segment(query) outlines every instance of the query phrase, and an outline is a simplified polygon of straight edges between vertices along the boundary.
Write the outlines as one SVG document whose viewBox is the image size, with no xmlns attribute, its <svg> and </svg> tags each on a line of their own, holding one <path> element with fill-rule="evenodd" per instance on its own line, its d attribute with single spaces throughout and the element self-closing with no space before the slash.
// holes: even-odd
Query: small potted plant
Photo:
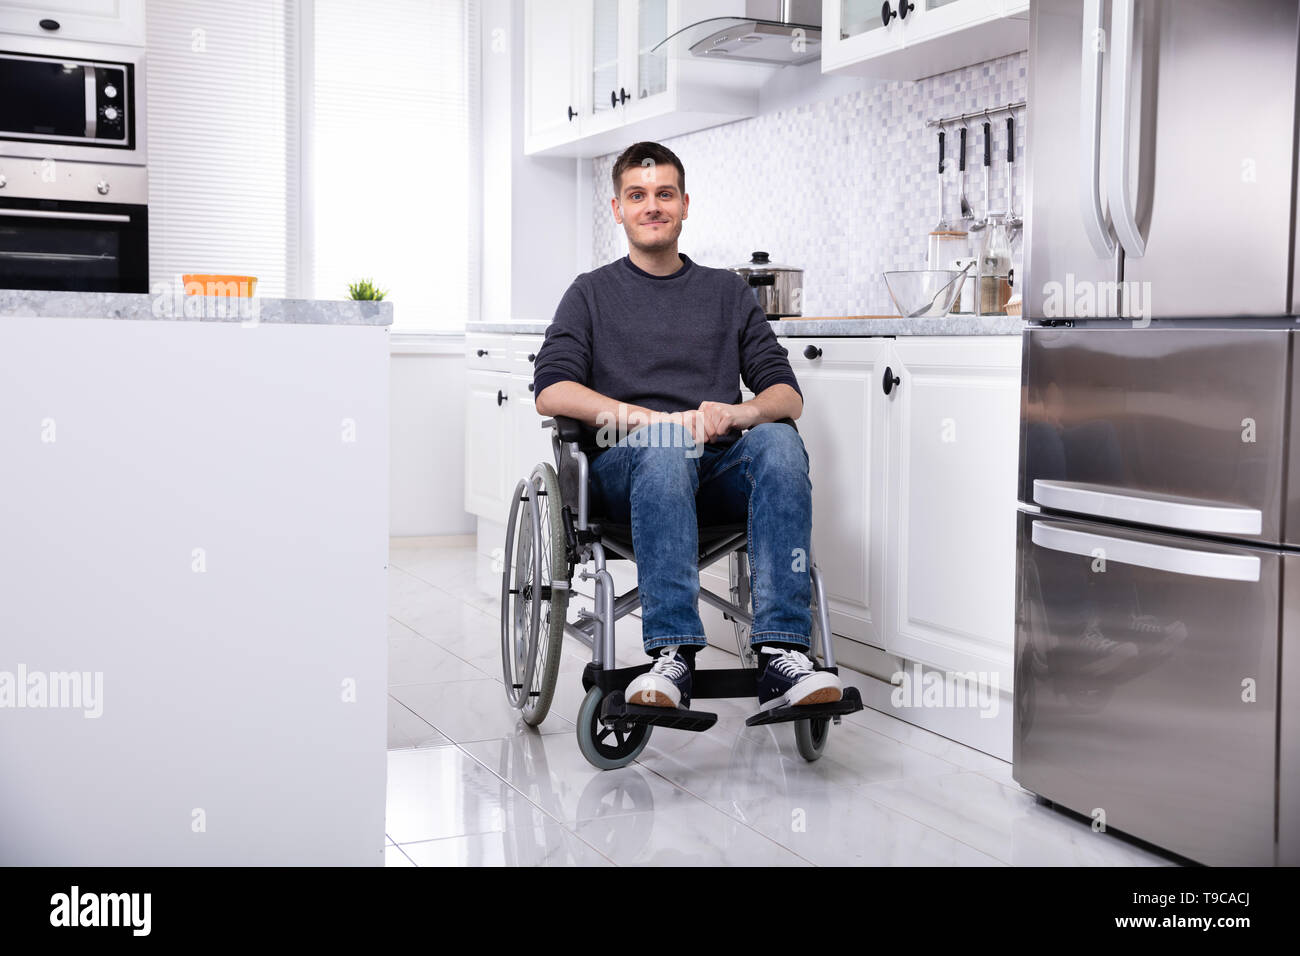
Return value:
<svg viewBox="0 0 1300 956">
<path fill-rule="evenodd" d="M 379 301 L 385 298 L 387 291 L 379 289 L 370 279 L 362 279 L 349 285 L 348 290 L 350 299 L 355 300 Z"/>
</svg>

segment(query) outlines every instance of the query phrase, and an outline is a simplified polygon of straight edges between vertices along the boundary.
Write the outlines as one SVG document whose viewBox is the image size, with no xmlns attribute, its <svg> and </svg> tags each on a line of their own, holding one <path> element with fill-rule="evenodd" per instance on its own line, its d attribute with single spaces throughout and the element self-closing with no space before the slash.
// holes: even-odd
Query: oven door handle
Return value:
<svg viewBox="0 0 1300 956">
<path fill-rule="evenodd" d="M 74 262 L 97 261 L 116 261 L 117 257 L 109 254 L 44 253 L 0 250 L 0 260 L 43 261 Z"/>
<path fill-rule="evenodd" d="M 1034 502 L 1044 507 L 1102 518 L 1194 532 L 1235 535 L 1258 535 L 1262 533 L 1262 514 L 1260 510 L 1215 502 L 1148 497 L 1105 486 L 1091 486 L 1080 483 L 1035 479 L 1033 485 Z"/>
<path fill-rule="evenodd" d="M 1092 557 L 1169 573 L 1232 581 L 1258 582 L 1260 578 L 1260 559 L 1255 556 L 1174 547 L 1077 531 L 1043 521 L 1034 521 L 1031 537 L 1034 544 L 1047 549 L 1087 557 Z"/>
<path fill-rule="evenodd" d="M 97 107 L 96 70 L 94 66 L 87 64 L 83 66 L 84 82 L 85 124 L 85 138 L 93 141 L 97 135 Z"/>
<path fill-rule="evenodd" d="M 100 222 L 131 222 L 131 216 L 122 214 L 80 213 L 63 211 L 8 209 L 0 209 L 0 217 L 25 218 L 38 218 L 83 221 Z"/>
</svg>

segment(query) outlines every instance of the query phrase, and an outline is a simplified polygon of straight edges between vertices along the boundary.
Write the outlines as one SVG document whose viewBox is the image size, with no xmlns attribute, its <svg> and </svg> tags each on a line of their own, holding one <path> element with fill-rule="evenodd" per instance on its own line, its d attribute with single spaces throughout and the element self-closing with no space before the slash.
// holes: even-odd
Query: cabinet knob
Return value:
<svg viewBox="0 0 1300 956">
<path fill-rule="evenodd" d="M 39 22 L 39 26 L 44 30 L 52 32 L 58 31 L 61 27 L 59 21 L 51 19 L 41 19 Z"/>
<path fill-rule="evenodd" d="M 527 387 L 528 387 L 529 392 L 533 392 L 534 390 L 534 383 L 529 383 Z"/>
<path fill-rule="evenodd" d="M 906 0 L 900 0 L 898 15 L 901 20 L 906 19 L 908 13 L 914 9 L 914 5 Z"/>
<path fill-rule="evenodd" d="M 896 16 L 895 11 L 891 8 L 890 4 L 887 0 L 882 4 L 881 13 L 882 24 L 887 27 L 894 16 Z"/>
<path fill-rule="evenodd" d="M 96 187 L 97 192 L 101 195 L 107 195 L 110 190 L 110 184 L 105 180 L 102 179 L 97 182 Z"/>
<path fill-rule="evenodd" d="M 901 380 L 898 376 L 894 374 L 892 368 L 887 366 L 884 372 L 882 384 L 884 394 L 889 395 L 895 387 L 901 385 Z"/>
<path fill-rule="evenodd" d="M 611 108 L 615 108 L 618 104 L 617 97 L 617 92 L 611 89 L 610 99 L 611 97 Z"/>
<path fill-rule="evenodd" d="M 479 358 L 488 355 L 488 351 L 481 348 L 476 350 L 476 354 Z"/>
<path fill-rule="evenodd" d="M 4 188 L 7 184 L 7 180 L 4 174 L 0 174 L 0 189 Z"/>
<path fill-rule="evenodd" d="M 578 115 L 571 106 L 567 106 L 568 119 L 570 122 Z"/>
<path fill-rule="evenodd" d="M 619 94 L 620 92 L 620 102 L 625 103 L 630 97 L 626 92 L 624 88 L 620 87 Z"/>
<path fill-rule="evenodd" d="M 536 354 L 534 353 L 528 353 L 527 360 L 531 363 L 535 362 Z"/>
<path fill-rule="evenodd" d="M 508 397 L 500 390 L 498 390 L 497 395 L 497 403 L 499 407 Z"/>
<path fill-rule="evenodd" d="M 819 358 L 822 354 L 822 349 L 816 346 L 809 344 L 803 351 L 804 356 L 809 360 Z"/>
</svg>

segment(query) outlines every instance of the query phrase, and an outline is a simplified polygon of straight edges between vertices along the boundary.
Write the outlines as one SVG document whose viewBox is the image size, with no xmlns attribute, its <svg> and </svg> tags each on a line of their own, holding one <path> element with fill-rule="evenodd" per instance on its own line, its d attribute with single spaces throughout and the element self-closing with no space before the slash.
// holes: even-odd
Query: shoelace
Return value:
<svg viewBox="0 0 1300 956">
<path fill-rule="evenodd" d="M 774 648 L 763 646 L 761 652 L 773 655 L 770 665 L 774 667 L 785 676 L 796 680 L 814 672 L 814 668 L 809 658 L 801 652 L 783 648 Z"/>
<path fill-rule="evenodd" d="M 656 659 L 649 673 L 666 677 L 675 682 L 684 677 L 687 671 L 686 664 L 678 658 L 676 648 L 671 648 L 662 652 L 660 656 Z"/>
</svg>

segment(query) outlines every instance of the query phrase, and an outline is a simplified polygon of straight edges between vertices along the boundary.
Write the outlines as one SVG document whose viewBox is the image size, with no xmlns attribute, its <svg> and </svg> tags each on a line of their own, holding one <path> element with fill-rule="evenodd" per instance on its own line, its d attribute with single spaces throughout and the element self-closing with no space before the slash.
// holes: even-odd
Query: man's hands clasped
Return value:
<svg viewBox="0 0 1300 956">
<path fill-rule="evenodd" d="M 754 406 L 747 404 L 729 404 L 705 400 L 697 409 L 668 413 L 650 410 L 634 411 L 628 414 L 629 431 L 655 422 L 669 422 L 681 424 L 689 431 L 696 443 L 705 444 L 733 429 L 742 430 L 750 428 L 759 423 L 759 412 Z"/>
</svg>

